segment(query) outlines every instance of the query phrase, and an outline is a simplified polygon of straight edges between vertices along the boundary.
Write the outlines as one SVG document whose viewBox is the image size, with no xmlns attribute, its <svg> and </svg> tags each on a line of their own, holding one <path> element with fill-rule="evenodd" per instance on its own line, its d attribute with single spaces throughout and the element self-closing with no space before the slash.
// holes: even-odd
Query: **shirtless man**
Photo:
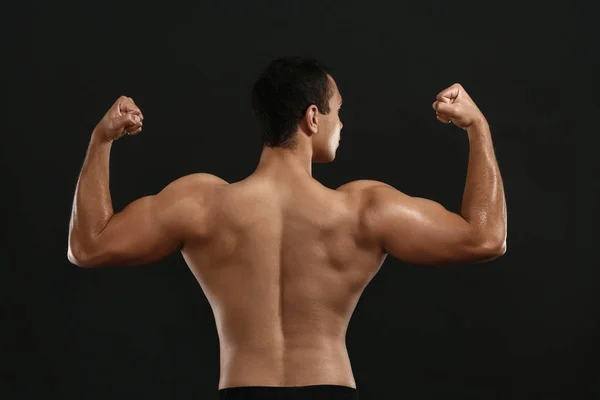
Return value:
<svg viewBox="0 0 600 400">
<path fill-rule="evenodd" d="M 338 114 L 343 99 L 328 69 L 312 59 L 287 58 L 273 61 L 259 77 L 252 92 L 252 105 L 261 124 L 264 147 L 256 170 L 244 180 L 230 184 L 208 173 L 196 173 L 175 180 L 156 195 L 142 197 L 114 214 L 109 189 L 109 157 L 112 143 L 121 136 L 142 132 L 143 114 L 130 97 L 120 97 L 94 129 L 76 190 L 70 224 L 68 260 L 79 267 L 142 265 L 157 262 L 178 249 L 206 295 L 214 314 L 220 343 L 220 369 L 219 394 L 222 399 L 284 398 L 305 399 L 357 399 L 356 385 L 345 343 L 346 330 L 359 297 L 389 254 L 411 264 L 438 265 L 477 263 L 493 260 L 506 252 L 506 209 L 503 187 L 487 121 L 461 84 L 455 84 L 439 93 L 433 105 L 438 121 L 455 124 L 467 132 L 470 143 L 468 171 L 460 216 L 433 201 L 409 196 L 384 183 L 370 180 L 353 181 L 333 190 L 314 180 L 311 171 L 311 162 L 333 162 L 338 147 L 342 125 Z"/>
</svg>

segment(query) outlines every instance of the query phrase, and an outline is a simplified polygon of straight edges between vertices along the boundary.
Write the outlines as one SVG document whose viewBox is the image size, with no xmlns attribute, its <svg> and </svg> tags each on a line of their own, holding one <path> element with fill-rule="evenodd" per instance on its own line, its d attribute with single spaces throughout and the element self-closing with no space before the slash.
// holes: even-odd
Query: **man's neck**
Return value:
<svg viewBox="0 0 600 400">
<path fill-rule="evenodd" d="M 278 147 L 263 147 L 259 163 L 255 172 L 269 174 L 275 174 L 279 176 L 302 177 L 308 177 L 312 178 L 312 148 L 309 147 L 310 143 L 299 144 L 296 149 L 289 149 Z"/>
</svg>

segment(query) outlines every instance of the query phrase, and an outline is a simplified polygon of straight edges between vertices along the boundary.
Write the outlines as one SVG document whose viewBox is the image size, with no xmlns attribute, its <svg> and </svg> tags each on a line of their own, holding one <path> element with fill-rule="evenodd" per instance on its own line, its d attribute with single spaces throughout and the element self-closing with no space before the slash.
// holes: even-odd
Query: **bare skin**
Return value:
<svg viewBox="0 0 600 400">
<path fill-rule="evenodd" d="M 140 265 L 158 261 L 179 249 L 207 297 L 215 317 L 220 343 L 220 389 L 241 386 L 298 386 L 328 384 L 356 387 L 345 342 L 346 329 L 361 294 L 389 254 L 407 262 L 426 265 L 443 265 L 485 262 L 501 256 L 506 250 L 506 210 L 503 187 L 487 122 L 463 88 L 456 84 L 440 93 L 433 105 L 438 119 L 445 123 L 451 121 L 469 133 L 471 149 L 461 216 L 432 201 L 408 196 L 381 182 L 364 180 L 351 182 L 332 191 L 312 178 L 311 162 L 333 162 L 338 145 L 342 124 L 337 113 L 342 99 L 335 82 L 330 78 L 334 93 L 330 100 L 331 112 L 325 116 L 314 106 L 309 107 L 297 130 L 298 147 L 294 150 L 265 148 L 255 172 L 242 181 L 230 184 L 211 174 L 194 174 L 179 178 L 156 195 L 138 199 L 117 213 L 113 213 L 108 186 L 108 162 L 112 143 L 127 132 L 138 134 L 142 130 L 143 116 L 131 98 L 121 97 L 94 130 L 76 190 L 70 227 L 68 259 L 80 267 Z"/>
</svg>

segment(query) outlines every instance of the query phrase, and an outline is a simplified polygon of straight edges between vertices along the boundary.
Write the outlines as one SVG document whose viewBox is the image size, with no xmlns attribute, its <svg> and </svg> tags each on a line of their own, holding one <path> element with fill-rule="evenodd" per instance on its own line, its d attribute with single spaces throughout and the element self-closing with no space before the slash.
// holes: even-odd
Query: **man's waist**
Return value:
<svg viewBox="0 0 600 400">
<path fill-rule="evenodd" d="M 355 384 L 347 351 L 338 349 L 303 349 L 296 348 L 276 351 L 272 349 L 264 352 L 246 351 L 239 349 L 234 352 L 226 352 L 221 354 L 221 385 L 234 386 L 300 386 L 322 384 L 342 385 L 355 387 Z"/>
</svg>

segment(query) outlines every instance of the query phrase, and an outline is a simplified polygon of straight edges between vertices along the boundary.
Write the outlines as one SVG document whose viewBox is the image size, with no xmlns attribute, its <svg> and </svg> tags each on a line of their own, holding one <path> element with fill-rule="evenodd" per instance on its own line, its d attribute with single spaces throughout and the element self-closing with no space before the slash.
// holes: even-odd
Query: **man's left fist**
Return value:
<svg viewBox="0 0 600 400">
<path fill-rule="evenodd" d="M 141 111 L 130 97 L 121 96 L 112 106 L 97 125 L 95 129 L 94 133 L 109 141 L 113 141 L 124 135 L 135 135 L 141 132 L 144 118 Z"/>
</svg>

